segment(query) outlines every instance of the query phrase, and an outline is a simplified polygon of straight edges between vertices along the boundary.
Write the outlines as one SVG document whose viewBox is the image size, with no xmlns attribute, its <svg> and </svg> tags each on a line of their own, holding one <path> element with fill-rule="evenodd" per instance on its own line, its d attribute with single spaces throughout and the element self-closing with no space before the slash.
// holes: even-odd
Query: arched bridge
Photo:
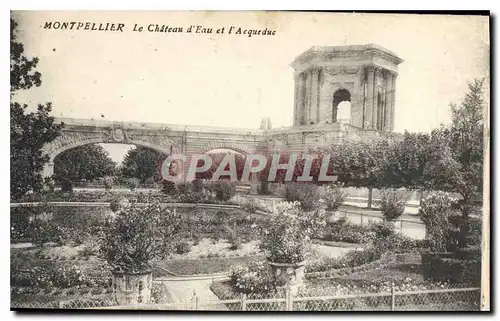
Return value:
<svg viewBox="0 0 500 321">
<path fill-rule="evenodd" d="M 167 155 L 176 154 L 192 155 L 206 152 L 216 149 L 229 149 L 246 154 L 256 152 L 265 147 L 275 151 L 296 152 L 306 151 L 320 147 L 325 147 L 340 143 L 346 139 L 352 140 L 361 139 L 371 139 L 388 134 L 371 130 L 364 130 L 344 123 L 321 124 L 280 128 L 268 130 L 199 126 L 188 126 L 156 123 L 128 122 L 86 119 L 56 118 L 55 123 L 64 123 L 61 135 L 50 143 L 44 146 L 44 153 L 48 154 L 50 158 L 44 169 L 44 176 L 51 176 L 54 171 L 54 158 L 65 150 L 89 144 L 106 143 L 120 143 L 146 147 Z"/>
</svg>

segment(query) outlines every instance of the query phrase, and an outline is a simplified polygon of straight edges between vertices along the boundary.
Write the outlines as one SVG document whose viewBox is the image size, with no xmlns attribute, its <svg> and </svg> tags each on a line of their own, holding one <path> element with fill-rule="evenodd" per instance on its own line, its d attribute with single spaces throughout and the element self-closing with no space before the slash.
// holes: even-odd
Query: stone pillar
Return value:
<svg viewBox="0 0 500 321">
<path fill-rule="evenodd" d="M 316 124 L 318 123 L 320 119 L 319 114 L 319 107 L 318 103 L 319 93 L 319 82 L 318 84 L 319 69 L 315 68 L 313 68 L 311 72 L 311 97 L 310 110 L 311 114 L 310 116 L 310 120 L 313 120 Z"/>
<path fill-rule="evenodd" d="M 379 109 L 378 102 L 378 86 L 377 86 L 379 75 L 380 77 L 380 72 L 381 72 L 379 68 L 375 68 L 374 72 L 373 83 L 373 92 L 372 96 L 373 100 L 372 104 L 373 108 L 372 115 L 372 124 L 373 122 L 372 128 L 375 129 L 379 129 L 377 125 L 379 120 L 379 112 L 378 107 Z"/>
<path fill-rule="evenodd" d="M 305 100 L 304 93 L 304 78 L 302 73 L 298 73 L 298 89 L 297 98 L 298 102 L 297 107 L 297 125 L 300 126 L 303 118 L 304 118 L 305 107 L 304 100 Z"/>
<path fill-rule="evenodd" d="M 365 102 L 365 115 L 364 119 L 368 124 L 363 126 L 366 129 L 372 129 L 374 128 L 373 119 L 373 109 L 374 109 L 373 105 L 374 81 L 375 74 L 374 73 L 374 68 L 373 66 L 369 66 L 368 68 L 367 66 L 367 80 L 366 78 L 367 86 L 367 92 Z"/>
<path fill-rule="evenodd" d="M 49 162 L 44 165 L 43 172 L 43 176 L 44 178 L 48 177 L 52 177 L 52 176 L 54 173 L 54 164 L 52 158 Z"/>
<path fill-rule="evenodd" d="M 300 104 L 299 97 L 300 88 L 299 84 L 300 80 L 299 74 L 295 74 L 294 81 L 294 114 L 293 125 L 298 127 L 299 121 Z"/>
<path fill-rule="evenodd" d="M 307 109 L 306 116 L 306 124 L 310 124 L 310 123 L 312 119 L 312 85 L 313 77 L 312 70 L 310 70 L 305 74 L 307 75 L 306 82 L 306 98 L 307 96 L 306 103 L 306 111 Z"/>
<path fill-rule="evenodd" d="M 393 73 L 392 76 L 392 84 L 391 97 L 392 97 L 390 109 L 390 131 L 392 132 L 394 129 L 395 115 L 395 111 L 396 83 L 398 75 L 397 73 Z"/>
<path fill-rule="evenodd" d="M 392 131 L 392 112 L 393 90 L 393 76 L 392 74 L 389 70 L 387 73 L 386 100 L 385 109 L 385 122 L 384 131 Z"/>
</svg>

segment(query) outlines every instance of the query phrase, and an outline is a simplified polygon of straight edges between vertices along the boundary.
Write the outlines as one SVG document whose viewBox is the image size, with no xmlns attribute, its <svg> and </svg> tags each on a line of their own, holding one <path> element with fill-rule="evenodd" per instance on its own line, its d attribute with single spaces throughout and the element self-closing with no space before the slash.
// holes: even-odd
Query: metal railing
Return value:
<svg viewBox="0 0 500 321">
<path fill-rule="evenodd" d="M 252 295 L 241 294 L 235 297 L 222 300 L 209 299 L 205 300 L 194 293 L 192 297 L 184 301 L 159 304 L 144 304 L 120 306 L 111 300 L 80 300 L 53 302 L 11 302 L 11 309 L 15 310 L 22 309 L 79 309 L 134 310 L 138 309 L 151 310 L 190 310 L 245 311 L 480 311 L 480 288 L 464 288 L 398 292 L 392 288 L 391 292 L 342 295 L 329 296 L 325 295 L 312 296 L 311 294 L 304 296 L 300 294 L 293 295 L 289 288 L 282 294 L 278 293 L 272 296 L 251 294 Z"/>
</svg>

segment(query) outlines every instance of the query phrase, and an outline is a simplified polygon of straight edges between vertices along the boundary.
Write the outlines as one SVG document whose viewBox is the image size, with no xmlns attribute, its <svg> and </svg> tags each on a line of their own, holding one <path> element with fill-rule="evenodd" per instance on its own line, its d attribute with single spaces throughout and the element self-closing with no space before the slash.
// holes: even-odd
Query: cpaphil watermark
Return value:
<svg viewBox="0 0 500 321">
<path fill-rule="evenodd" d="M 281 181 L 286 182 L 296 181 L 299 182 L 333 182 L 337 180 L 337 175 L 331 175 L 330 163 L 331 159 L 329 154 L 325 155 L 311 154 L 288 154 L 284 157 L 278 153 L 272 155 L 252 154 L 247 155 L 244 159 L 244 163 L 237 162 L 235 154 L 227 153 L 218 164 L 214 164 L 214 159 L 208 154 L 197 154 L 189 156 L 181 154 L 173 154 L 160 161 L 159 169 L 162 180 L 174 182 L 192 181 L 199 175 L 211 171 L 211 180 L 216 181 L 222 178 L 232 181 L 246 182 L 251 180 L 252 175 L 257 175 L 260 180 L 275 181 L 279 172 L 282 177 Z"/>
</svg>

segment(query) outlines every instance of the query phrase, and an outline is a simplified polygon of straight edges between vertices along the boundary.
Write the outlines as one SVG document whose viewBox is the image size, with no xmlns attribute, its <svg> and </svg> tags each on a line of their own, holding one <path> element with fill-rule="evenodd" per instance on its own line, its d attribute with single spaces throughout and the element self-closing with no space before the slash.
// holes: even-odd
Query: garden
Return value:
<svg viewBox="0 0 500 321">
<path fill-rule="evenodd" d="M 479 262 L 480 221 L 471 219 L 467 250 L 457 248 L 459 231 L 452 204 L 457 201 L 442 193 L 431 194 L 423 201 L 420 214 L 428 229 L 428 239 L 416 240 L 398 233 L 393 222 L 404 211 L 404 197 L 396 197 L 399 191 L 389 190 L 382 193 L 380 205 L 385 220 L 362 225 L 350 223 L 336 213 L 346 196 L 338 186 L 291 183 L 286 186 L 285 201 L 268 206 L 250 197 L 239 199 L 231 183 L 221 182 L 215 185 L 196 182 L 183 185 L 174 192 L 162 193 L 165 197 L 174 198 L 179 194 L 190 195 L 204 203 L 210 199 L 221 208 L 179 207 L 149 199 L 143 203 L 131 198 L 110 198 L 110 205 L 94 207 L 51 206 L 49 202 L 11 208 L 11 283 L 12 301 L 19 302 L 91 301 L 106 304 L 129 304 L 140 302 L 167 303 L 173 300 L 169 288 L 153 280 L 183 277 L 224 274 L 228 278 L 212 282 L 210 289 L 220 300 L 246 295 L 271 298 L 283 296 L 285 287 L 293 287 L 293 295 L 308 296 L 378 293 L 394 287 L 398 290 L 422 290 L 477 286 L 479 279 Z M 120 293 L 120 289 L 130 287 L 130 283 L 136 284 L 137 295 L 132 299 Z M 438 213 L 446 213 L 448 220 L 436 219 Z"/>
</svg>

